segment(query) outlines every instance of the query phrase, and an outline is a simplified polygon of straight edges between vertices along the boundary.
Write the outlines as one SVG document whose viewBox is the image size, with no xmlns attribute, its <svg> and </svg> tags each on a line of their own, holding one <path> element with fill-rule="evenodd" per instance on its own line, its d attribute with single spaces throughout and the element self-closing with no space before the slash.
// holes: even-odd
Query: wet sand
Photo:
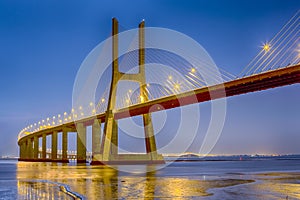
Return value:
<svg viewBox="0 0 300 200">
<path fill-rule="evenodd" d="M 141 173 L 130 173 L 117 170 L 113 168 L 102 166 L 77 165 L 50 163 L 29 163 L 23 162 L 6 164 L 0 163 L 0 197 L 7 197 L 4 199 L 75 199 L 61 190 L 61 186 L 65 187 L 74 194 L 83 199 L 242 199 L 300 199 L 300 161 L 251 161 L 247 162 L 231 161 L 212 162 L 175 163 L 155 171 L 156 166 L 143 166 L 150 171 Z M 285 168 L 282 166 L 290 166 Z"/>
</svg>

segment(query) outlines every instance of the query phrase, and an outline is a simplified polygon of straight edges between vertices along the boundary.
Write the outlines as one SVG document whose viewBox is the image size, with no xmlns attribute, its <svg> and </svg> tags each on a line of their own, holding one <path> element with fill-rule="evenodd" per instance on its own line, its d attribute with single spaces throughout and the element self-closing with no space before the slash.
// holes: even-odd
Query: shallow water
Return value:
<svg viewBox="0 0 300 200">
<path fill-rule="evenodd" d="M 154 170 L 161 167 L 156 166 L 146 165 L 138 167 L 126 166 L 136 170 L 145 169 L 150 172 L 135 173 L 121 172 L 122 166 L 117 166 L 118 170 L 111 167 L 68 164 L 46 163 L 36 163 L 9 161 L 0 161 L 0 199 L 73 199 L 72 197 L 61 191 L 61 186 L 69 189 L 71 193 L 83 199 L 199 199 L 300 199 L 300 160 L 271 160 L 233 161 L 212 161 L 190 162 L 176 162 L 158 170 Z"/>
</svg>

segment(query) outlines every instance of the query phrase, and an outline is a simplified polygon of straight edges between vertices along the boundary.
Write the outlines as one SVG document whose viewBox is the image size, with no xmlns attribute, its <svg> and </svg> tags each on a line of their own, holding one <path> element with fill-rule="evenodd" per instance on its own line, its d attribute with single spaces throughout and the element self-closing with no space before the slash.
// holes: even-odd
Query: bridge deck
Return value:
<svg viewBox="0 0 300 200">
<path fill-rule="evenodd" d="M 300 83 L 300 64 L 287 67 L 245 77 L 234 80 L 221 84 L 201 88 L 175 95 L 173 95 L 157 99 L 118 110 L 115 114 L 115 118 L 118 119 L 126 118 L 151 112 L 155 112 L 187 105 L 221 98 L 243 94 L 251 92 L 264 90 L 277 87 L 299 83 Z M 70 132 L 75 131 L 75 122 L 70 122 L 68 123 L 35 132 L 34 135 L 39 136 L 45 133 L 50 135 L 54 131 L 61 132 L 63 128 L 68 128 Z M 93 116 L 76 121 L 76 123 L 82 122 L 87 126 L 92 125 L 95 118 L 105 121 L 105 113 L 103 113 Z M 24 137 L 20 138 L 19 143 L 24 139 L 28 137 L 32 137 L 32 134 Z"/>
<path fill-rule="evenodd" d="M 136 105 L 131 106 L 127 108 L 122 109 L 117 112 L 115 117 L 118 119 L 139 115 L 149 112 L 154 112 L 159 111 L 163 109 L 169 109 L 182 106 L 216 99 L 226 97 L 238 95 L 256 91 L 264 90 L 277 87 L 294 84 L 296 83 L 300 83 L 300 64 L 288 67 L 257 74 L 251 76 L 245 77 L 230 81 L 225 83 L 201 88 L 176 95 L 173 95 Z"/>
</svg>

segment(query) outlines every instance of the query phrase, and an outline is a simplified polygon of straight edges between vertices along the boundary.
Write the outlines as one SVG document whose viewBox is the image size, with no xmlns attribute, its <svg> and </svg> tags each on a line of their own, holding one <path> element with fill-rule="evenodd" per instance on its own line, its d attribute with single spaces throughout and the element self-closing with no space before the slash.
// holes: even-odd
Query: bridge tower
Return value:
<svg viewBox="0 0 300 200">
<path fill-rule="evenodd" d="M 139 83 L 140 91 L 140 97 L 142 101 L 148 101 L 148 93 L 146 89 L 145 66 L 145 41 L 144 20 L 139 25 L 139 72 L 135 74 L 127 74 L 119 71 L 118 60 L 118 22 L 116 18 L 112 18 L 112 78 L 107 109 L 106 113 L 106 117 L 104 129 L 104 133 L 101 145 L 99 161 L 94 161 L 90 164 L 114 164 L 155 163 L 164 163 L 162 155 L 158 154 L 157 151 L 156 144 L 153 127 L 151 113 L 143 114 L 144 131 L 145 137 L 146 154 L 118 154 L 118 122 L 115 118 L 114 113 L 116 102 L 116 94 L 117 90 L 118 82 L 122 80 L 137 82 Z"/>
</svg>

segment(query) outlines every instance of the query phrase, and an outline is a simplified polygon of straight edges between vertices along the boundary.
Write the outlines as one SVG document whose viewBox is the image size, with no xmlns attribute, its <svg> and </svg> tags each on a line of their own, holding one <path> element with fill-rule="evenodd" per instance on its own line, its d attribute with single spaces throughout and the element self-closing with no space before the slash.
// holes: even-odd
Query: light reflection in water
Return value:
<svg viewBox="0 0 300 200">
<path fill-rule="evenodd" d="M 44 197 L 47 199 L 54 199 L 58 198 L 67 199 L 67 196 L 60 192 L 57 185 L 46 183 L 45 180 L 52 182 L 68 185 L 72 191 L 82 195 L 88 199 L 110 199 L 127 198 L 152 199 L 167 196 L 181 198 L 189 196 L 202 196 L 207 195 L 201 182 L 197 180 L 191 180 L 187 178 L 178 178 L 156 177 L 156 171 L 148 172 L 141 174 L 130 174 L 122 172 L 119 172 L 115 169 L 104 166 L 70 166 L 66 164 L 48 163 L 25 163 L 19 162 L 17 173 L 19 195 L 32 199 L 32 197 Z M 142 166 L 147 168 L 147 171 L 155 170 L 155 166 Z"/>
<path fill-rule="evenodd" d="M 63 199 L 61 200 L 73 199 L 73 198 L 64 193 L 60 191 L 59 185 L 51 183 L 43 182 L 22 181 L 19 180 L 17 181 L 18 189 L 18 199 Z"/>
<path fill-rule="evenodd" d="M 225 191 L 229 191 L 233 194 L 251 195 L 260 193 L 265 197 L 262 191 L 267 191 L 269 196 L 270 193 L 279 194 L 280 198 L 287 194 L 291 194 L 290 197 L 299 198 L 300 194 L 299 175 L 295 178 L 294 182 L 282 182 L 282 175 L 278 175 L 278 179 L 274 176 L 270 175 L 262 176 L 257 175 L 229 174 L 224 173 L 221 177 L 217 176 L 196 174 L 182 175 L 182 168 L 178 168 L 177 174 L 172 170 L 173 175 L 169 175 L 171 168 L 155 171 L 155 166 L 141 166 L 145 172 L 133 174 L 127 173 L 105 166 L 96 166 L 74 165 L 51 163 L 31 163 L 19 162 L 17 165 L 17 178 L 19 199 L 72 199 L 71 197 L 60 191 L 59 185 L 63 184 L 69 186 L 70 190 L 78 194 L 81 194 L 84 199 L 156 199 L 164 198 L 177 199 L 187 199 L 201 197 L 205 197 L 209 199 L 217 197 L 218 187 Z M 250 179 L 258 180 L 256 183 Z M 237 187 L 227 187 L 229 186 L 239 186 Z M 138 167 L 136 166 L 126 166 L 129 167 Z M 290 176 L 289 179 L 296 176 Z"/>
</svg>

